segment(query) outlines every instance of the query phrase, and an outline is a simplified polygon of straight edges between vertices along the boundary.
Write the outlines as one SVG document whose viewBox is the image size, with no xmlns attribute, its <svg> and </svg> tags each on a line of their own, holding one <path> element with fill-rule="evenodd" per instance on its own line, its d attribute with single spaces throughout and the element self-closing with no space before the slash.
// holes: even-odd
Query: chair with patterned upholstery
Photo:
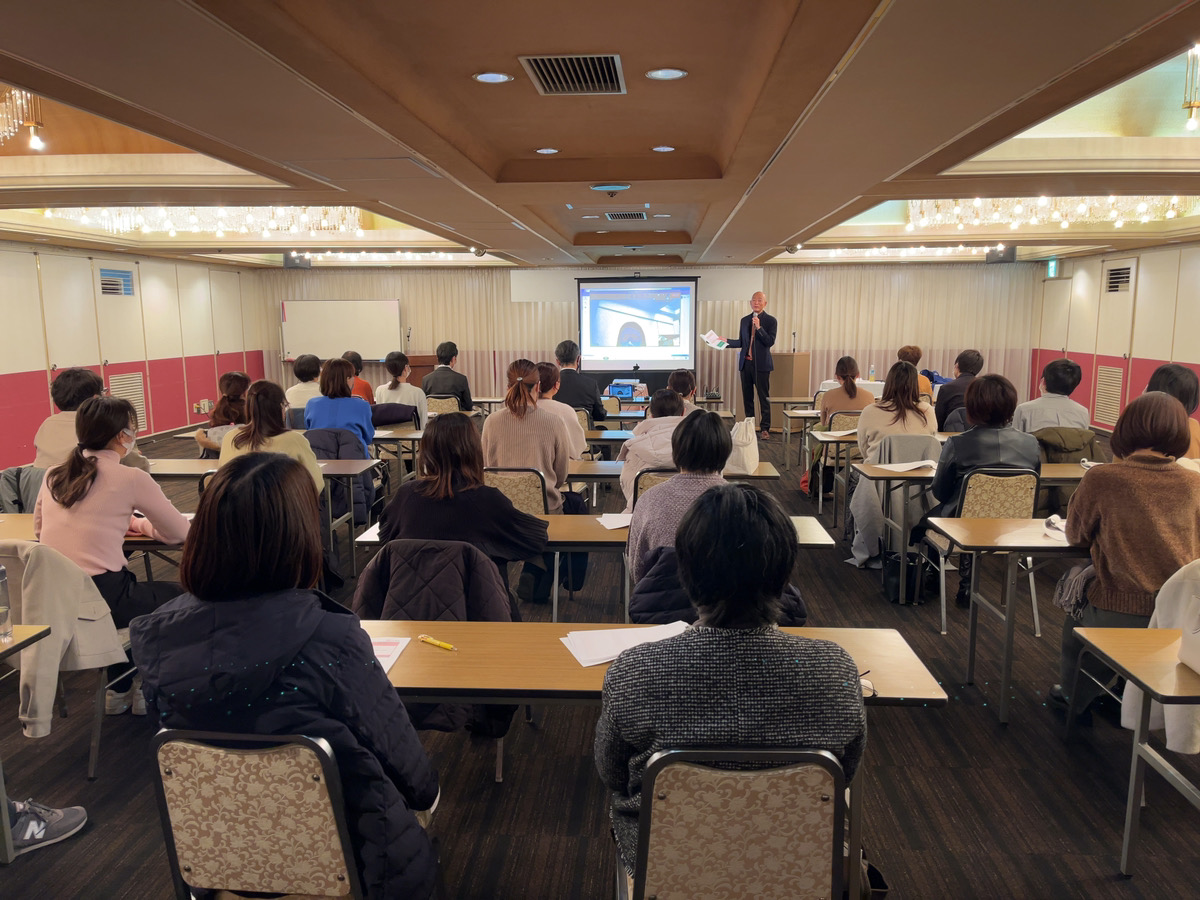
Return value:
<svg viewBox="0 0 1200 900">
<path fill-rule="evenodd" d="M 601 398 L 603 407 L 607 413 L 612 414 L 621 412 L 620 398 L 606 395 Z"/>
<path fill-rule="evenodd" d="M 1028 519 L 1033 517 L 1039 489 L 1039 474 L 1032 469 L 1018 468 L 989 467 L 974 470 L 967 475 L 961 487 L 958 518 L 1005 518 Z M 931 530 L 926 533 L 923 543 L 936 552 L 941 610 L 941 634 L 947 634 L 945 574 L 951 549 L 949 542 L 943 535 Z M 1027 557 L 1023 564 L 1027 568 L 1031 597 L 1035 636 L 1041 637 L 1040 624 L 1032 560 Z M 978 576 L 977 554 L 972 554 L 971 579 L 971 591 L 973 597 Z"/>
<path fill-rule="evenodd" d="M 458 399 L 455 395 L 438 395 L 434 394 L 427 397 L 427 415 L 434 415 L 461 411 Z"/>
<path fill-rule="evenodd" d="M 594 426 L 590 409 L 579 407 L 575 407 L 574 409 L 581 428 L 586 432 L 594 430 Z"/>
<path fill-rule="evenodd" d="M 518 510 L 533 515 L 543 515 L 548 513 L 548 501 L 545 477 L 538 469 L 530 468 L 484 467 L 484 483 L 501 491 L 513 504 Z"/>
<path fill-rule="evenodd" d="M 639 471 L 635 477 L 633 501 L 632 505 L 636 506 L 638 498 L 649 489 L 668 480 L 679 472 L 676 468 L 647 468 Z"/>
<path fill-rule="evenodd" d="M 269 892 L 304 898 L 363 897 L 349 835 L 339 775 L 331 747 L 325 740 L 296 736 L 267 736 L 200 732 L 164 729 L 155 736 L 152 746 L 158 772 L 155 787 L 176 897 L 187 900 L 195 889 L 222 892 L 217 895 L 235 898 L 251 892 Z"/>
<path fill-rule="evenodd" d="M 857 443 L 840 446 L 834 451 L 836 459 L 842 459 L 844 454 L 844 464 L 836 467 L 834 477 L 834 528 L 838 524 L 836 491 L 839 483 L 843 487 L 842 518 L 845 522 L 850 496 L 850 476 L 852 463 L 862 459 Z M 828 431 L 844 431 L 857 430 L 861 411 L 857 410 L 831 412 Z"/>
<path fill-rule="evenodd" d="M 922 391 L 919 395 L 919 402 L 924 402 L 928 404 L 932 407 L 934 404 L 934 399 L 932 395 Z"/>
<path fill-rule="evenodd" d="M 702 898 L 751 897 L 761 900 L 842 896 L 845 783 L 842 767 L 832 754 L 824 750 L 722 748 L 665 750 L 651 756 L 642 779 L 638 848 L 632 885 L 619 860 L 617 864 L 617 898 L 674 897 Z"/>
</svg>

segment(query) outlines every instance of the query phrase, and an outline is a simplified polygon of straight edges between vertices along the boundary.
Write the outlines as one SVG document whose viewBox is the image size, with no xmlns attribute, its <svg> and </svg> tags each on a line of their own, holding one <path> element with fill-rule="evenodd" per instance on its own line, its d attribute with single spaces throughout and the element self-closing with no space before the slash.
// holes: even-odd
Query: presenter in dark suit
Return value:
<svg viewBox="0 0 1200 900">
<path fill-rule="evenodd" d="M 564 340 L 556 348 L 555 355 L 560 371 L 560 388 L 554 399 L 569 406 L 588 410 L 591 414 L 593 422 L 604 421 L 606 414 L 597 383 L 591 378 L 579 373 L 580 349 L 576 341 Z"/>
<path fill-rule="evenodd" d="M 452 369 L 457 360 L 458 350 L 454 342 L 444 342 L 435 349 L 439 365 L 423 378 L 421 386 L 426 396 L 439 395 L 452 395 L 457 398 L 460 410 L 470 412 L 473 407 L 468 378 Z"/>
<path fill-rule="evenodd" d="M 777 320 L 764 311 L 768 301 L 762 292 L 756 292 L 749 301 L 753 312 L 741 319 L 738 340 L 727 340 L 728 347 L 739 348 L 738 367 L 740 371 L 745 415 L 752 418 L 754 411 L 754 394 L 757 389 L 761 413 L 760 424 L 762 440 L 769 440 L 770 418 L 769 382 L 774 366 L 770 348 L 775 344 L 777 329 Z"/>
</svg>

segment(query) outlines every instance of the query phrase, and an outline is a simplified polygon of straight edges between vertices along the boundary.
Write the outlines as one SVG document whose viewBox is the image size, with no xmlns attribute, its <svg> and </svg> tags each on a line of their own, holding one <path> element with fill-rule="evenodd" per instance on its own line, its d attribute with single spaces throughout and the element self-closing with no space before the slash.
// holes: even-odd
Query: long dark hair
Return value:
<svg viewBox="0 0 1200 900">
<path fill-rule="evenodd" d="M 245 372 L 231 371 L 221 375 L 218 384 L 218 389 L 221 395 L 210 415 L 210 425 L 214 427 L 246 423 L 246 415 L 244 394 L 252 381 Z"/>
<path fill-rule="evenodd" d="M 84 456 L 84 450 L 97 451 L 105 449 L 126 428 L 138 429 L 136 410 L 128 400 L 115 397 L 97 396 L 85 400 L 76 411 L 75 427 L 78 443 L 64 464 L 51 469 L 46 477 L 51 497 L 64 508 L 69 508 L 86 496 L 97 475 L 96 458 Z"/>
<path fill-rule="evenodd" d="M 528 410 L 536 406 L 532 393 L 534 387 L 539 384 L 540 378 L 536 364 L 529 360 L 522 358 L 514 361 L 507 369 L 507 378 L 508 386 L 504 404 L 516 418 L 523 418 Z"/>
<path fill-rule="evenodd" d="M 893 364 L 886 377 L 882 396 L 876 405 L 894 413 L 892 424 L 902 422 L 910 412 L 920 416 L 923 423 L 927 421 L 927 412 L 920 407 L 918 371 L 912 363 L 902 360 Z"/>
<path fill-rule="evenodd" d="M 259 380 L 250 385 L 246 395 L 246 404 L 248 419 L 248 424 L 237 432 L 232 439 L 233 446 L 239 449 L 248 446 L 251 451 L 257 450 L 270 438 L 288 431 L 284 416 L 284 408 L 286 397 L 284 390 L 273 382 L 266 380 Z"/>
<path fill-rule="evenodd" d="M 860 372 L 858 364 L 854 358 L 849 356 L 843 356 L 838 360 L 835 370 L 835 377 L 843 386 L 848 396 L 852 399 L 856 397 L 858 388 L 854 380 L 859 376 Z"/>
<path fill-rule="evenodd" d="M 392 379 L 388 386 L 388 390 L 395 390 L 400 386 L 404 371 L 409 365 L 408 357 L 404 353 L 397 351 L 392 351 L 387 354 L 384 361 L 385 367 Z"/>
<path fill-rule="evenodd" d="M 320 518 L 311 476 L 301 463 L 283 454 L 255 453 L 235 458 L 219 468 L 202 497 L 183 549 L 179 577 L 185 589 L 204 601 L 236 600 L 294 588 L 308 589 L 315 585 L 323 567 Z"/>
<path fill-rule="evenodd" d="M 417 489 L 425 496 L 434 499 L 448 499 L 453 497 L 455 482 L 460 491 L 479 487 L 484 481 L 484 465 L 482 445 L 478 430 L 471 419 L 462 413 L 448 413 L 435 416 L 424 429 L 419 455 L 420 483 Z"/>
</svg>

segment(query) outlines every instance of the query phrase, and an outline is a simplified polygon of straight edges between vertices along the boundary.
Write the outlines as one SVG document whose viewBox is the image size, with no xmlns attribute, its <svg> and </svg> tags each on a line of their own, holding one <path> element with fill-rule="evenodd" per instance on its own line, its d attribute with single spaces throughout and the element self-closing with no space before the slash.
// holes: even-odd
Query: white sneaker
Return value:
<svg viewBox="0 0 1200 900">
<path fill-rule="evenodd" d="M 145 716 L 147 713 L 147 704 L 145 696 L 142 690 L 142 676 L 139 674 L 135 676 L 132 686 L 131 713 L 136 716 Z"/>
<path fill-rule="evenodd" d="M 105 715 L 121 715 L 130 709 L 133 701 L 133 688 L 124 692 L 113 691 L 112 689 L 106 691 L 105 704 Z"/>
</svg>

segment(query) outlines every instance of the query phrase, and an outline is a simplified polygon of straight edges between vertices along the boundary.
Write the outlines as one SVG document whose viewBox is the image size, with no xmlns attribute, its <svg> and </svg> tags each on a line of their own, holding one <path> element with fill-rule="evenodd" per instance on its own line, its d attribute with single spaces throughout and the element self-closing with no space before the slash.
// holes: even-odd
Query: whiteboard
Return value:
<svg viewBox="0 0 1200 900">
<path fill-rule="evenodd" d="M 302 354 L 311 353 L 323 359 L 339 357 L 348 350 L 355 350 L 368 360 L 382 360 L 388 352 L 402 349 L 399 300 L 294 300 L 281 303 L 283 353 L 284 359 L 293 359 Z"/>
</svg>

